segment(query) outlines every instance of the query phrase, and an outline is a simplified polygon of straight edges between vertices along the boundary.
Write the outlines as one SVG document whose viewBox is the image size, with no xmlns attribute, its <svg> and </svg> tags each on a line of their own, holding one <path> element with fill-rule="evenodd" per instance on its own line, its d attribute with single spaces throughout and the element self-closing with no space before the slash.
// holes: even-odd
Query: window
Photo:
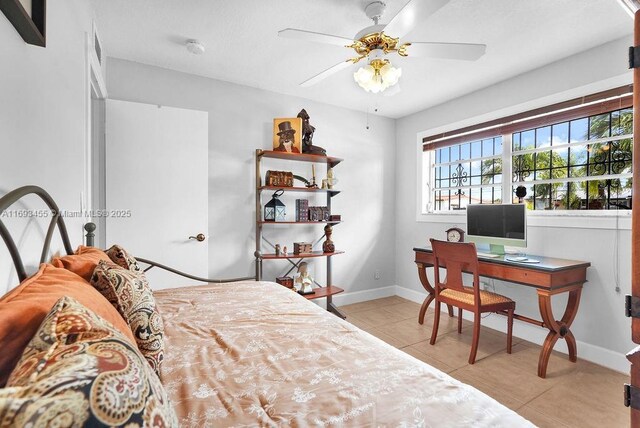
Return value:
<svg viewBox="0 0 640 428">
<path fill-rule="evenodd" d="M 631 208 L 632 182 L 632 132 L 633 112 L 629 86 L 610 90 L 451 132 L 423 138 L 423 177 L 426 182 L 423 192 L 423 209 L 428 212 L 466 209 L 467 204 L 480 203 L 524 202 L 530 210 L 598 210 L 627 209 Z"/>
<path fill-rule="evenodd" d="M 632 109 L 629 108 L 541 127 L 512 134 L 512 146 L 513 190 L 515 196 L 517 186 L 522 186 L 526 191 L 525 202 L 530 209 L 541 210 L 567 209 L 571 210 L 590 209 L 607 209 L 630 208 L 631 188 L 632 134 Z M 516 196 L 513 202 L 519 202 Z"/>
<path fill-rule="evenodd" d="M 501 194 L 503 145 L 501 136 L 479 140 L 450 146 L 434 150 L 430 157 L 432 159 L 431 168 L 433 172 L 433 192 L 432 199 L 435 210 L 450 210 L 463 209 L 470 203 L 500 203 L 502 199 Z"/>
</svg>

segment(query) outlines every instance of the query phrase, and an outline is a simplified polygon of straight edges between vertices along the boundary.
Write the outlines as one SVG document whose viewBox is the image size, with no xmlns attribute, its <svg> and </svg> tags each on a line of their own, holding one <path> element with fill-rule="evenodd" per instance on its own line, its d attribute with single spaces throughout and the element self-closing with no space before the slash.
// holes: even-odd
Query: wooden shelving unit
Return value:
<svg viewBox="0 0 640 428">
<path fill-rule="evenodd" d="M 338 224 L 343 221 L 286 221 L 276 221 L 278 222 L 261 220 L 257 223 L 264 225 L 294 225 L 301 224 L 299 225 L 320 224 Z M 286 188 L 281 188 L 285 189 L 286 192 Z"/>
<path fill-rule="evenodd" d="M 326 261 L 326 286 L 314 289 L 315 293 L 304 296 L 308 299 L 327 298 L 327 310 L 341 317 L 346 318 L 335 306 L 332 301 L 332 296 L 345 290 L 332 284 L 332 256 L 343 254 L 343 250 L 337 250 L 331 253 L 325 253 L 321 251 L 315 251 L 303 254 L 294 254 L 290 253 L 286 256 L 262 252 L 262 244 L 264 240 L 262 235 L 264 226 L 275 225 L 315 225 L 338 224 L 342 221 L 314 221 L 302 222 L 296 221 L 276 222 L 263 220 L 263 209 L 262 192 L 267 191 L 275 191 L 282 188 L 285 192 L 317 193 L 326 195 L 326 205 L 331 213 L 331 202 L 333 197 L 339 194 L 340 190 L 299 187 L 280 187 L 263 185 L 262 181 L 261 160 L 267 158 L 291 161 L 326 164 L 328 168 L 332 168 L 344 160 L 334 157 L 305 154 L 298 154 L 275 151 L 268 151 L 257 149 L 255 161 L 256 183 L 256 249 L 255 253 L 256 263 L 256 276 L 259 281 L 262 277 L 262 265 L 264 260 L 287 260 L 293 266 L 291 270 L 297 267 L 303 259 L 324 257 Z"/>
<path fill-rule="evenodd" d="M 272 259 L 299 259 L 321 257 L 330 257 L 336 255 L 343 254 L 345 251 L 336 250 L 335 252 L 329 253 L 325 253 L 321 251 L 315 251 L 311 253 L 297 254 L 298 255 L 290 254 L 286 256 L 280 255 L 275 255 L 275 253 L 263 253 L 261 257 L 263 260 Z"/>
<path fill-rule="evenodd" d="M 335 195 L 339 194 L 340 192 L 339 190 L 329 189 L 321 189 L 302 187 L 287 187 L 285 191 L 292 192 L 298 192 L 321 193 L 329 193 Z M 281 188 L 277 186 L 261 186 L 258 191 L 275 191 Z"/>
<path fill-rule="evenodd" d="M 313 294 L 303 296 L 310 300 L 321 298 L 325 298 L 323 297 L 329 298 L 336 294 L 342 293 L 344 290 L 338 287 L 332 286 L 327 286 L 325 287 L 314 289 L 315 293 Z M 344 318 L 346 317 L 342 316 L 344 320 Z"/>
<path fill-rule="evenodd" d="M 272 151 L 257 149 L 256 154 L 257 158 L 273 158 L 316 163 L 325 163 L 332 167 L 343 161 L 343 159 L 334 157 L 325 156 L 309 154 L 300 154 L 277 151 Z"/>
</svg>

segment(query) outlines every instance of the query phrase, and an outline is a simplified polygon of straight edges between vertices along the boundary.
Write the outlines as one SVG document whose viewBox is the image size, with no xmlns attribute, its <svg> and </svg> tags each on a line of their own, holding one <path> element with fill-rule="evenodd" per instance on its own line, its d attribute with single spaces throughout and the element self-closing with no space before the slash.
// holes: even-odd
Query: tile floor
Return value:
<svg viewBox="0 0 640 428">
<path fill-rule="evenodd" d="M 629 425 L 629 411 L 623 404 L 623 383 L 629 381 L 627 376 L 580 359 L 575 363 L 570 363 L 566 354 L 553 353 L 550 360 L 546 379 L 537 378 L 537 364 L 540 346 L 514 337 L 512 355 L 506 354 L 506 334 L 482 327 L 476 363 L 472 366 L 467 363 L 471 342 L 471 323 L 464 320 L 462 334 L 457 334 L 457 322 L 455 318 L 441 317 L 438 339 L 433 347 L 429 343 L 433 319 L 433 310 L 429 310 L 422 327 L 417 321 L 420 305 L 395 296 L 345 306 L 340 308 L 347 316 L 347 321 L 409 354 L 484 392 L 540 427 L 625 427 Z"/>
</svg>

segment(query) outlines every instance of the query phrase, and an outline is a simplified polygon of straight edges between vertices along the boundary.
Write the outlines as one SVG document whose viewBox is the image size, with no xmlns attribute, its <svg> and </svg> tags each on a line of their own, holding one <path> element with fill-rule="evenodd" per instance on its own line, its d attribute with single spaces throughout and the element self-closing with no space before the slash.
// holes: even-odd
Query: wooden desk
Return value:
<svg viewBox="0 0 640 428">
<path fill-rule="evenodd" d="M 538 376 L 545 379 L 548 362 L 551 352 L 558 339 L 562 338 L 567 341 L 570 361 L 575 362 L 577 357 L 576 342 L 570 327 L 576 316 L 579 304 L 582 287 L 586 280 L 586 270 L 590 266 L 589 262 L 578 261 L 536 256 L 527 256 L 541 262 L 535 264 L 506 261 L 502 256 L 495 258 L 479 258 L 479 272 L 480 276 L 502 280 L 536 288 L 542 321 L 515 314 L 513 318 L 549 329 L 540 354 L 538 365 Z M 426 311 L 434 297 L 434 290 L 429 281 L 426 274 L 426 268 L 434 265 L 433 253 L 431 248 L 414 248 L 415 258 L 421 283 L 429 295 L 424 301 L 419 314 L 419 323 L 423 324 Z M 562 293 L 569 293 L 567 306 L 561 320 L 556 320 L 552 311 L 551 296 Z M 449 315 L 453 316 L 453 309 L 449 307 Z"/>
</svg>

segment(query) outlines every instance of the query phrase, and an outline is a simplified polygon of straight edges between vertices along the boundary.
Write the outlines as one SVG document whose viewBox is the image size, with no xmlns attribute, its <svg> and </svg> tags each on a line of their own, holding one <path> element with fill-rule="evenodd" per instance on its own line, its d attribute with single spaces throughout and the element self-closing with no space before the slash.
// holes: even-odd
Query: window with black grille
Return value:
<svg viewBox="0 0 640 428">
<path fill-rule="evenodd" d="M 631 203 L 632 173 L 632 128 L 633 116 L 632 107 L 519 132 L 512 133 L 512 191 L 521 185 L 527 190 L 524 201 L 531 210 L 593 210 L 629 208 Z"/>
<path fill-rule="evenodd" d="M 436 210 L 449 210 L 464 209 L 469 203 L 501 203 L 503 141 L 501 135 L 496 137 L 463 143 L 434 150 L 431 155 L 433 176 L 433 190 L 432 201 Z"/>
</svg>

